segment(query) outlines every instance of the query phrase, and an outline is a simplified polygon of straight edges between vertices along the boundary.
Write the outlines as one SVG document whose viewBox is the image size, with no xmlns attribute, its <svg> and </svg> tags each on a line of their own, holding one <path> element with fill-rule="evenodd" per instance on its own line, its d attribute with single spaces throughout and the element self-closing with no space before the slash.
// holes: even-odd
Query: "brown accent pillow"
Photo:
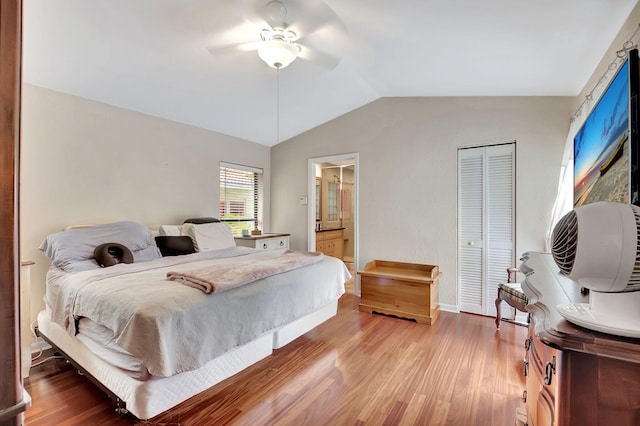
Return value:
<svg viewBox="0 0 640 426">
<path fill-rule="evenodd" d="M 119 263 L 125 263 L 129 264 L 134 262 L 134 258 L 132 252 L 124 245 L 117 243 L 105 243 L 97 246 L 94 250 L 94 257 L 99 265 L 102 267 L 107 267 L 115 265 Z"/>
</svg>

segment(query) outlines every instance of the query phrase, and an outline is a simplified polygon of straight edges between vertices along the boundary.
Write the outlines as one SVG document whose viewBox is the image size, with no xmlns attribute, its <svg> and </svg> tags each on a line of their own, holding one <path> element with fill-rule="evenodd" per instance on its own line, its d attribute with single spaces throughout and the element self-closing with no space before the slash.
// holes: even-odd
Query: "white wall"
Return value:
<svg viewBox="0 0 640 426">
<path fill-rule="evenodd" d="M 297 204 L 298 195 L 307 195 L 307 158 L 354 152 L 359 152 L 359 205 L 360 255 L 358 269 L 371 259 L 382 259 L 432 264 L 438 264 L 443 275 L 440 281 L 440 304 L 457 305 L 456 272 L 457 148 L 516 140 L 517 188 L 516 251 L 542 250 L 557 187 L 563 146 L 567 135 L 572 97 L 465 97 L 461 98 L 383 98 L 272 148 L 271 159 L 272 178 L 271 225 L 274 230 L 291 233 L 291 244 L 294 249 L 307 249 L 307 206 Z"/>
<path fill-rule="evenodd" d="M 185 218 L 197 216 L 218 216 L 219 184 L 219 162 L 223 161 L 259 167 L 265 169 L 265 231 L 269 225 L 270 148 L 265 146 L 224 135 L 26 84 L 22 93 L 20 214 L 21 260 L 34 260 L 37 264 L 32 269 L 31 315 L 32 320 L 43 307 L 44 281 L 50 262 L 37 248 L 47 234 L 60 231 L 69 224 L 103 223 L 120 220 L 136 220 L 156 229 L 161 224 L 181 223 Z"/>
<path fill-rule="evenodd" d="M 598 83 L 599 79 L 607 72 L 607 68 L 616 57 L 616 52 L 622 49 L 625 42 L 630 39 L 633 34 L 639 29 L 640 19 L 640 1 L 634 8 L 607 50 L 604 54 L 600 62 L 586 83 L 583 89 L 572 105 L 572 115 L 584 101 L 588 93 L 591 92 Z M 640 35 L 636 33 L 634 40 L 636 44 L 640 39 Z M 610 81 L 604 81 L 602 84 L 606 87 Z"/>
</svg>

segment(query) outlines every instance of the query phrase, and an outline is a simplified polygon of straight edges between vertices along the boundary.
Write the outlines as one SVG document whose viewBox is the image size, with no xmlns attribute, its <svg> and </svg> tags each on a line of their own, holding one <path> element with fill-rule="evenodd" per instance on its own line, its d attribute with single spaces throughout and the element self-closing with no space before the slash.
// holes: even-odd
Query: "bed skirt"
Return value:
<svg viewBox="0 0 640 426">
<path fill-rule="evenodd" d="M 173 407 L 191 397 L 230 377 L 271 354 L 273 350 L 283 346 L 335 315 L 337 311 L 337 299 L 327 305 L 309 314 L 230 351 L 212 360 L 199 369 L 182 373 L 169 377 L 153 377 L 148 380 L 142 381 L 132 378 L 124 371 L 113 366 L 91 352 L 77 339 L 71 336 L 60 326 L 50 320 L 49 314 L 45 309 L 38 314 L 38 328 L 43 337 L 57 349 L 89 378 L 111 396 L 118 408 L 128 411 L 141 420 L 149 419 Z"/>
</svg>

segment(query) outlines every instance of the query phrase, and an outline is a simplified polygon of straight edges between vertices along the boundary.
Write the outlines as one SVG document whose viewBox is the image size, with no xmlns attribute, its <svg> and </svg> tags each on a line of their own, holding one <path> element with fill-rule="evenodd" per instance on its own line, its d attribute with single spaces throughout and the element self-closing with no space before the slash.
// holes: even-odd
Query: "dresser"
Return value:
<svg viewBox="0 0 640 426">
<path fill-rule="evenodd" d="M 326 255 L 335 257 L 342 260 L 344 255 L 344 228 L 339 228 L 335 229 L 329 229 L 316 231 L 316 251 L 324 253 Z"/>
<path fill-rule="evenodd" d="M 240 237 L 235 237 L 236 246 L 241 246 L 254 248 L 263 250 L 288 249 L 289 247 L 289 240 L 290 234 L 276 233 L 264 234 L 252 236 Z"/>
<path fill-rule="evenodd" d="M 523 394 L 526 408 L 526 424 L 530 426 L 555 425 L 578 425 L 582 426 L 597 425 L 635 426 L 640 424 L 640 339 L 625 338 L 593 331 L 574 325 L 563 318 L 556 309 L 556 305 L 571 303 L 588 303 L 588 296 L 580 294 L 580 285 L 560 273 L 550 253 L 530 253 L 524 255 L 520 270 L 528 276 L 521 285 L 529 301 L 527 308 L 530 313 L 528 336 L 524 344 L 524 373 L 526 377 L 526 388 Z"/>
</svg>

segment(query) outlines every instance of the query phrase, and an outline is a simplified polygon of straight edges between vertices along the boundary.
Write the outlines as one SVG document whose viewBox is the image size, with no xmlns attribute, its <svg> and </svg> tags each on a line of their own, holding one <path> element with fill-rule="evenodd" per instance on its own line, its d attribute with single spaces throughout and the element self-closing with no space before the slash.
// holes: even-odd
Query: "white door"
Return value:
<svg viewBox="0 0 640 426">
<path fill-rule="evenodd" d="M 458 276 L 459 306 L 461 311 L 490 316 L 495 316 L 495 301 L 497 294 L 497 284 L 506 280 L 506 269 L 515 265 L 515 238 L 514 234 L 515 202 L 515 143 L 458 149 Z"/>
</svg>

